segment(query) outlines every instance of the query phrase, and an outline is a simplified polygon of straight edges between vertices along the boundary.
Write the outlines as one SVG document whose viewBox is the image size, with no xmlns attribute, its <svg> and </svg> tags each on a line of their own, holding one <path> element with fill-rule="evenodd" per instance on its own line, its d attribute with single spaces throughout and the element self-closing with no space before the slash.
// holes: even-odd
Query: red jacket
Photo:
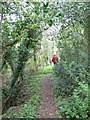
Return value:
<svg viewBox="0 0 90 120">
<path fill-rule="evenodd" d="M 56 55 L 54 53 L 52 60 L 53 63 L 55 64 L 56 63 L 55 59 Z"/>
</svg>

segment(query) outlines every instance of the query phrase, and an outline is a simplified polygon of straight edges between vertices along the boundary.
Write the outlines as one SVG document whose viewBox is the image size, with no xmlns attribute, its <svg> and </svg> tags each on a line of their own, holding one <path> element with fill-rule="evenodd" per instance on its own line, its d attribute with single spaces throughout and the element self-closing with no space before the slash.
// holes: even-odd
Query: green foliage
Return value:
<svg viewBox="0 0 90 120">
<path fill-rule="evenodd" d="M 47 66 L 45 67 L 44 67 L 42 72 L 43 74 L 52 73 L 53 71 L 53 66 Z"/>
<path fill-rule="evenodd" d="M 2 10 L 3 14 L 8 14 L 8 8 L 6 9 L 5 10 L 2 6 Z"/>
<path fill-rule="evenodd" d="M 44 24 L 42 25 L 42 22 L 47 23 L 48 23 L 50 27 L 55 23 L 53 22 L 58 20 L 56 19 L 60 19 L 65 22 L 67 17 L 68 20 L 68 15 L 64 8 L 66 5 L 68 10 L 69 7 L 71 10 L 71 17 L 72 17 L 76 20 L 78 20 L 74 17 L 77 17 L 76 13 L 73 14 L 73 10 L 77 8 L 78 8 L 79 11 L 78 5 L 81 6 L 80 9 L 83 8 L 84 4 L 63 4 L 62 3 L 63 7 L 57 2 L 54 3 L 52 2 L 31 2 L 26 3 L 24 7 L 23 2 L 19 1 L 13 2 L 13 1 L 9 3 L 8 10 L 7 7 L 7 3 L 5 7 L 5 5 L 3 5 L 2 10 L 4 14 L 3 23 L 2 25 L 3 31 L 2 30 L 3 36 L 2 34 L 3 42 L 3 49 L 5 54 L 7 50 L 8 51 L 9 51 L 8 48 L 11 48 L 11 52 L 13 46 L 15 47 L 13 53 L 14 51 L 18 51 L 17 54 L 18 54 L 16 59 L 17 59 L 18 62 L 16 62 L 14 58 L 11 57 L 11 61 L 15 61 L 14 65 L 12 66 L 11 66 L 16 74 L 17 75 L 13 75 L 11 86 L 12 87 L 14 86 L 19 76 L 21 71 L 23 71 L 25 63 L 24 65 L 20 64 L 23 62 L 24 64 L 28 59 L 29 55 L 29 51 L 35 50 L 36 51 L 35 54 L 36 54 L 38 46 L 38 45 L 40 42 L 41 38 L 42 26 L 45 26 Z M 13 12 L 13 8 L 14 8 L 14 13 L 15 19 L 13 22 L 13 19 L 11 17 Z M 17 49 L 16 44 L 17 43 L 20 47 L 20 49 Z M 10 17 L 10 18 L 7 19 L 7 12 Z M 70 24 L 70 22 L 74 22 L 71 20 L 66 24 Z M 76 55 L 78 54 L 78 50 L 77 48 Z M 83 13 L 83 10 L 81 13 L 80 15 L 84 14 Z M 8 59 L 6 60 L 10 59 L 8 57 L 4 60 Z M 75 43 L 77 47 L 78 43 Z M 16 66 L 14 69 L 13 66 Z M 58 11 L 58 7 L 60 8 Z M 22 49 L 23 47 L 24 49 L 24 50 Z M 65 16 L 66 15 L 66 19 Z M 64 32 L 63 34 L 65 34 Z M 18 69 L 20 70 L 17 70 Z"/>
<path fill-rule="evenodd" d="M 88 89 L 89 77 L 90 75 L 88 71 L 88 58 L 87 49 L 88 43 L 87 38 L 84 32 L 85 32 L 86 29 L 84 23 L 86 21 L 83 21 L 78 17 L 76 17 L 78 13 L 78 16 L 82 14 L 83 16 L 82 20 L 83 19 L 84 20 L 85 16 L 84 15 L 85 12 L 84 9 L 87 9 L 87 4 L 75 4 L 75 7 L 74 4 L 70 3 L 71 4 L 64 4 L 62 5 L 67 7 L 63 8 L 63 12 L 66 14 L 63 16 L 72 16 L 71 20 L 66 20 L 68 21 L 63 20 L 63 24 L 60 30 L 60 32 L 58 36 L 59 39 L 58 44 L 58 50 L 60 58 L 60 60 L 56 66 L 54 68 L 54 85 L 56 94 L 58 98 L 57 103 L 61 112 L 64 117 L 69 118 L 77 119 L 77 118 L 82 119 L 86 119 L 90 116 L 88 116 L 89 112 L 88 99 Z M 76 7 L 78 9 L 82 9 L 80 12 L 76 11 Z M 70 13 L 66 11 L 66 9 L 70 9 Z M 82 7 L 83 5 L 83 8 Z"/>
<path fill-rule="evenodd" d="M 85 26 L 86 26 L 85 22 L 87 17 L 86 12 L 88 8 L 86 3 L 62 3 L 62 4 L 58 2 L 28 2 L 15 0 L 17 1 L 8 1 L 8 3 L 3 4 L 2 7 L 3 18 L 2 19 L 2 46 L 3 52 L 2 69 L 8 69 L 8 66 L 10 66 L 12 71 L 12 77 L 10 78 L 11 86 L 13 90 L 14 86 L 18 79 L 20 77 L 25 79 L 23 73 L 25 69 L 25 64 L 28 60 L 29 58 L 30 62 L 30 66 L 29 66 L 34 73 L 36 69 L 33 69 L 33 66 L 37 67 L 37 53 L 39 52 L 41 45 L 42 32 L 43 28 L 41 27 L 44 27 L 48 24 L 51 28 L 54 23 L 61 25 L 59 24 L 61 23 L 62 25 L 58 36 L 58 40 L 55 36 L 55 39 L 58 45 L 58 49 L 60 56 L 60 62 L 54 67 L 55 79 L 55 87 L 57 96 L 62 95 L 60 96 L 65 96 L 63 102 L 65 102 L 66 97 L 70 99 L 70 103 L 69 105 L 69 100 L 67 99 L 65 104 L 62 103 L 63 108 L 60 110 L 67 114 L 66 118 L 72 117 L 77 118 L 81 117 L 86 118 L 87 118 L 87 96 L 88 90 L 87 92 L 88 87 L 87 85 L 90 74 L 87 71 L 88 57 L 87 53 L 88 49 L 87 46 L 88 42 L 87 41 L 87 37 L 84 35 L 86 30 Z M 30 80 L 30 92 L 32 95 L 29 102 L 30 106 L 25 106 L 23 110 L 22 112 L 21 110 L 21 116 L 36 117 L 35 114 L 35 110 L 37 107 L 39 100 L 38 96 L 36 95 L 40 91 L 40 87 L 37 87 L 38 85 L 35 78 L 34 82 L 33 80 L 34 78 Z M 42 73 L 46 74 L 47 73 L 52 73 L 53 66 L 48 66 L 48 67 L 43 68 Z M 41 65 L 45 61 L 44 57 L 43 57 Z M 15 19 L 14 21 L 12 17 L 14 15 Z M 33 60 L 32 55 L 34 58 L 34 62 L 32 62 Z M 74 108 L 70 107 L 71 104 Z M 6 96 L 10 94 L 8 92 Z M 33 103 L 35 97 L 35 103 Z M 82 101 L 82 104 L 80 104 L 80 101 Z M 79 103 L 81 107 L 79 109 Z M 73 112 L 72 116 L 71 116 L 72 110 Z M 39 80 L 39 78 L 36 79 Z M 74 103 L 71 102 L 74 101 Z M 34 95 L 32 94 L 35 93 Z"/>
<path fill-rule="evenodd" d="M 51 27 L 53 23 L 54 22 L 50 19 L 48 22 L 49 26 Z"/>
<path fill-rule="evenodd" d="M 12 89 L 14 86 L 19 76 L 23 70 L 26 62 L 30 56 L 30 50 L 32 53 L 32 50 L 37 50 L 35 49 L 39 47 L 37 47 L 39 42 L 40 42 L 41 36 L 40 24 L 38 20 L 36 18 L 40 19 L 38 18 L 40 17 L 36 15 L 38 14 L 33 13 L 32 15 L 30 10 L 28 15 L 27 12 L 21 11 L 21 9 L 17 3 L 12 3 L 14 2 L 10 3 L 9 8 L 10 10 L 8 14 L 11 16 L 12 8 L 13 7 L 15 8 L 15 12 L 19 10 L 20 10 L 20 14 L 22 14 L 22 16 L 21 17 L 16 14 L 15 15 L 16 19 L 18 17 L 18 19 L 19 20 L 15 20 L 13 24 L 12 21 L 10 18 L 8 20 L 6 15 L 3 21 L 3 35 L 2 37 L 3 41 L 4 57 L 3 55 L 4 61 L 3 59 L 4 63 L 9 63 L 13 71 L 11 86 Z M 13 64 L 10 62 L 14 61 Z M 17 44 L 19 46 L 16 46 L 16 42 Z M 32 19 L 30 22 L 30 18 Z M 16 54 L 12 54 L 15 53 L 16 51 Z M 29 6 L 26 7 L 29 8 Z M 14 57 L 15 55 L 16 57 L 16 58 Z M 4 7 L 3 10 L 4 12 Z M 33 20 L 33 24 L 32 22 Z M 23 5 L 22 6 L 23 8 Z"/>
<path fill-rule="evenodd" d="M 36 116 L 35 111 L 35 107 L 34 109 L 33 105 L 29 105 L 25 107 L 24 107 L 22 111 L 20 112 L 20 116 L 27 118 L 35 118 Z"/>
<path fill-rule="evenodd" d="M 58 97 L 58 100 L 57 105 L 58 105 L 60 110 L 62 114 L 62 115 L 66 115 L 66 119 L 67 117 L 72 118 L 81 118 L 79 119 L 84 118 L 88 118 L 88 86 L 89 85 L 85 84 L 82 86 L 82 83 L 79 82 L 80 85 L 79 88 L 76 89 L 75 88 L 72 96 L 69 95 L 69 97 L 67 97 L 62 100 L 63 96 L 62 98 Z M 83 93 L 83 90 L 87 91 L 85 92 L 87 93 Z M 84 89 L 83 87 L 84 85 L 85 87 Z M 80 88 L 81 86 L 83 89 Z"/>
<path fill-rule="evenodd" d="M 69 65 L 65 62 L 60 64 L 60 62 L 57 66 L 56 65 L 54 69 L 55 73 L 55 90 L 57 97 L 58 95 L 58 100 L 57 104 L 59 107 L 62 114 L 66 116 L 66 118 L 88 118 L 88 89 L 89 75 L 85 69 L 84 70 L 83 66 L 77 65 L 73 62 L 70 64 Z M 61 97 L 61 98 L 59 97 L 60 95 Z M 87 79 L 86 77 L 87 75 Z"/>
<path fill-rule="evenodd" d="M 76 82 L 76 81 L 81 82 L 79 81 L 83 82 L 84 80 L 85 83 L 89 83 L 88 82 L 86 77 L 88 73 L 87 72 L 80 63 L 78 66 L 74 61 L 70 64 L 68 65 L 66 61 L 64 62 L 62 62 L 58 63 L 58 65 L 54 67 L 54 71 L 56 78 L 57 79 L 55 84 L 56 86 L 57 92 L 59 88 L 60 91 L 61 89 L 62 93 L 62 95 L 65 90 L 67 95 L 72 94 L 74 88 L 78 86 Z M 58 88 L 57 87 L 58 85 Z"/>
<path fill-rule="evenodd" d="M 36 118 L 37 116 L 36 112 L 38 107 L 39 107 L 40 103 L 40 97 L 38 95 L 34 95 L 32 96 L 31 96 L 29 101 L 28 104 L 29 105 L 26 105 L 20 112 L 20 116 L 19 114 L 20 117 L 31 118 Z M 35 91 L 36 93 L 36 90 Z"/>
<path fill-rule="evenodd" d="M 7 118 L 5 117 L 10 118 L 27 118 L 31 119 L 29 118 L 34 118 L 38 117 L 37 112 L 38 108 L 40 104 L 40 100 L 41 86 L 40 87 L 42 76 L 44 75 L 38 75 L 40 74 L 29 77 L 31 76 L 28 76 L 26 78 L 27 80 L 23 83 L 27 85 L 28 85 L 28 89 L 27 92 L 28 92 L 25 97 L 25 101 L 24 102 L 26 103 L 21 104 L 21 107 L 20 105 L 16 107 L 16 105 L 13 109 L 12 107 L 10 111 L 10 108 L 3 117 L 3 118 Z M 26 99 L 26 97 L 28 98 L 29 96 L 29 99 Z M 24 99 L 23 97 L 22 99 Z"/>
<path fill-rule="evenodd" d="M 37 113 L 36 112 L 40 104 L 40 94 L 41 90 L 40 86 L 41 80 L 41 76 L 37 75 L 39 76 L 32 77 L 30 80 L 30 89 L 31 95 L 29 100 L 27 104 L 26 103 L 24 108 L 20 110 L 19 115 L 18 112 L 16 116 L 18 117 L 22 117 L 25 118 L 23 117 L 28 118 L 36 118 L 37 117 Z"/>
</svg>

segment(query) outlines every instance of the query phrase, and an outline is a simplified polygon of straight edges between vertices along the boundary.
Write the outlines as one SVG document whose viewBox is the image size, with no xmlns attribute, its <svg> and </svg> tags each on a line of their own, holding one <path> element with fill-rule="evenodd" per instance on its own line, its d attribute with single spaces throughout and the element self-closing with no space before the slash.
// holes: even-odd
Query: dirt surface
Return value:
<svg viewBox="0 0 90 120">
<path fill-rule="evenodd" d="M 53 85 L 51 80 L 50 79 L 50 74 L 47 74 L 43 79 L 42 83 L 42 87 L 41 100 L 41 104 L 39 112 L 38 110 L 39 118 L 57 118 L 56 113 L 56 112 L 58 109 L 56 105 L 55 106 L 56 102 L 55 104 L 55 98 L 56 100 L 53 90 Z"/>
</svg>

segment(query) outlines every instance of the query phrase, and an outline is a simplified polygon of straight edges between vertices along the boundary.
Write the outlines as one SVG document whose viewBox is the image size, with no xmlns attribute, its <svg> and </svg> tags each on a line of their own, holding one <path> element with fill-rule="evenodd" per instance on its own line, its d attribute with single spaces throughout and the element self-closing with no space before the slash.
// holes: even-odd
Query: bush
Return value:
<svg viewBox="0 0 90 120">
<path fill-rule="evenodd" d="M 43 68 L 43 74 L 52 73 L 53 71 L 53 66 L 47 66 Z"/>
<path fill-rule="evenodd" d="M 28 119 L 32 118 L 36 118 L 38 116 L 37 113 L 38 108 L 40 105 L 40 100 L 41 86 L 40 87 L 42 78 L 43 75 L 35 74 L 37 75 L 31 76 L 26 76 L 26 78 L 24 82 L 24 86 L 25 85 L 21 90 L 21 93 L 19 93 L 20 95 L 19 97 L 21 98 L 17 99 L 19 103 L 17 106 L 14 106 L 8 109 L 6 113 L 3 115 L 3 119 L 6 118 L 13 118 L 11 119 L 16 118 L 28 118 Z"/>
<path fill-rule="evenodd" d="M 89 112 L 88 105 L 88 82 L 90 74 L 88 73 L 84 67 L 80 64 L 77 65 L 74 61 L 70 64 L 66 64 L 68 63 L 65 61 L 63 62 L 61 62 L 57 64 L 54 68 L 54 71 L 55 75 L 54 73 L 55 78 L 54 83 L 55 91 L 58 99 L 57 101 L 57 105 L 58 105 L 63 116 L 66 116 L 66 118 L 88 118 L 88 110 Z"/>
<path fill-rule="evenodd" d="M 88 117 L 87 113 L 88 115 L 88 85 L 87 84 L 83 85 L 82 83 L 78 83 L 81 85 L 77 88 L 79 89 L 74 89 L 74 91 L 72 96 L 68 96 L 68 97 L 63 99 L 63 102 L 58 96 L 58 100 L 57 105 L 58 105 L 60 110 L 62 114 L 66 116 L 66 118 L 87 118 Z"/>
</svg>

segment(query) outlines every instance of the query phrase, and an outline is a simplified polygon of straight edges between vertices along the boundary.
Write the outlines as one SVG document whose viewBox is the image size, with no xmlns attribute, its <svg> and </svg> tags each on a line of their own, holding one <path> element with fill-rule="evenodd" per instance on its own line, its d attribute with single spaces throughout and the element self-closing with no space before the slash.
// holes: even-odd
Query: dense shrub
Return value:
<svg viewBox="0 0 90 120">
<path fill-rule="evenodd" d="M 54 84 L 55 82 L 55 91 L 58 98 L 57 103 L 62 114 L 63 115 L 67 117 L 65 118 L 87 118 L 88 116 L 88 82 L 90 74 L 88 73 L 84 67 L 80 64 L 77 65 L 74 61 L 70 64 L 67 64 L 67 63 L 65 60 L 62 64 L 62 62 L 58 63 L 54 68 L 55 78 Z"/>
</svg>

